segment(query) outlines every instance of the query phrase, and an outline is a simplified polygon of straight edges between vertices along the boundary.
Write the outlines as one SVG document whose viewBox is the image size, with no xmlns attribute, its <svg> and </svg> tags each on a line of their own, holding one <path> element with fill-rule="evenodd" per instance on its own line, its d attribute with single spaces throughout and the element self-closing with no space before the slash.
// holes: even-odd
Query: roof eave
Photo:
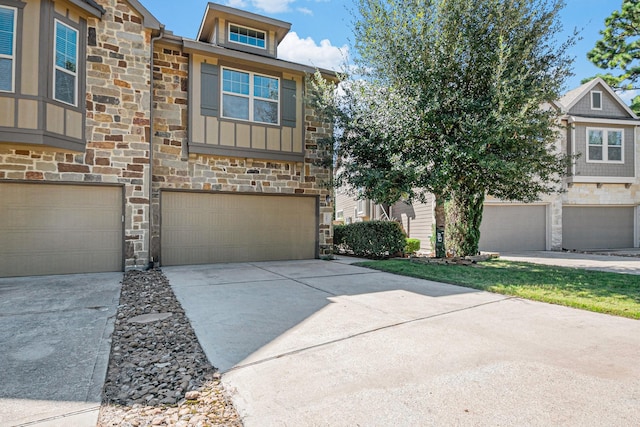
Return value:
<svg viewBox="0 0 640 427">
<path fill-rule="evenodd" d="M 187 39 L 183 39 L 183 48 L 185 52 L 190 53 L 211 54 L 222 57 L 260 63 L 271 66 L 307 74 L 312 74 L 318 71 L 326 78 L 332 80 L 337 80 L 337 72 L 329 70 L 274 58 L 260 56 L 213 45 L 195 40 Z"/>
</svg>

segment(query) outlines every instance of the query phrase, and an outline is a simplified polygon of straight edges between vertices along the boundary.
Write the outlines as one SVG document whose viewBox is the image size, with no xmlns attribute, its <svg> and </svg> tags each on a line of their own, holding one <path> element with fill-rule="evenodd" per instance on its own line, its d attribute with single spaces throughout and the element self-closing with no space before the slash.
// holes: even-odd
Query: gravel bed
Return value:
<svg viewBox="0 0 640 427">
<path fill-rule="evenodd" d="M 111 351 L 98 427 L 117 426 L 242 426 L 240 419 L 220 383 L 220 376 L 207 359 L 182 308 L 161 271 L 153 270 L 147 272 L 133 271 L 125 272 L 112 338 Z"/>
</svg>

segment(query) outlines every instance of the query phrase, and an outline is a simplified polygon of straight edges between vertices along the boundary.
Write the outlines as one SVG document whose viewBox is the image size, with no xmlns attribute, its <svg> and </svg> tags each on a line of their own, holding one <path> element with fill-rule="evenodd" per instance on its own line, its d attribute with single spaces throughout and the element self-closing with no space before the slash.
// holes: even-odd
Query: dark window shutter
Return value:
<svg viewBox="0 0 640 427">
<path fill-rule="evenodd" d="M 205 116 L 218 116 L 219 110 L 219 67 L 215 65 L 203 63 L 201 65 L 201 114 Z"/>
<path fill-rule="evenodd" d="M 282 80 L 282 89 L 281 112 L 281 122 L 282 126 L 292 127 L 296 127 L 296 113 L 297 109 L 296 100 L 296 82 L 293 80 Z"/>
</svg>

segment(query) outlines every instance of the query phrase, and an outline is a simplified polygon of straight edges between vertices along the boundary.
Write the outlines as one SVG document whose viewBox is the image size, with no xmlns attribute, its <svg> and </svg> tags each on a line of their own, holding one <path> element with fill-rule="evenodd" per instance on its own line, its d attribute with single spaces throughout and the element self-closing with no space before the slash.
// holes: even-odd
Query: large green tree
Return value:
<svg viewBox="0 0 640 427">
<path fill-rule="evenodd" d="M 431 193 L 436 195 L 437 226 L 441 227 L 443 202 L 448 201 L 449 221 L 448 246 L 460 255 L 472 255 L 478 252 L 484 197 L 490 195 L 506 200 L 535 201 L 543 194 L 559 190 L 562 177 L 567 172 L 567 160 L 555 147 L 557 129 L 554 125 L 558 113 L 548 102 L 556 99 L 569 72 L 570 62 L 566 52 L 570 42 L 558 43 L 555 38 L 559 31 L 558 14 L 562 6 L 561 1 L 533 0 L 357 0 L 355 37 L 360 67 L 366 74 L 343 83 L 339 98 L 332 98 L 327 87 L 318 82 L 315 92 L 323 110 L 334 117 L 336 124 L 337 185 L 345 185 L 362 190 L 360 196 L 388 205 L 398 200 L 413 201 Z"/>
<path fill-rule="evenodd" d="M 595 47 L 587 53 L 587 58 L 598 67 L 607 70 L 617 70 L 616 75 L 612 72 L 596 75 L 602 78 L 615 89 L 623 91 L 627 90 L 638 89 L 638 80 L 640 80 L 640 0 L 623 0 L 621 9 L 613 11 L 611 15 L 605 19 L 605 29 L 599 32 L 603 37 L 596 42 Z M 632 101 L 632 109 L 640 114 L 640 95 Z M 584 83 L 593 78 L 583 79 Z"/>
</svg>

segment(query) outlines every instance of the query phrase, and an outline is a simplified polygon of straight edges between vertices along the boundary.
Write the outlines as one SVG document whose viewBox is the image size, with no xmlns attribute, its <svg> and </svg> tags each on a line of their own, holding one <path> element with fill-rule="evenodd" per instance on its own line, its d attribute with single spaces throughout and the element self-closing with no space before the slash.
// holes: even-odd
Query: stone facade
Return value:
<svg viewBox="0 0 640 427">
<path fill-rule="evenodd" d="M 124 187 L 124 264 L 126 269 L 144 267 L 151 261 L 158 262 L 160 239 L 160 189 L 184 189 L 217 192 L 301 194 L 320 198 L 319 254 L 330 254 L 332 240 L 331 222 L 333 209 L 326 184 L 331 173 L 318 162 L 324 154 L 316 142 L 331 131 L 330 124 L 319 121 L 311 110 L 307 111 L 304 162 L 293 162 L 244 158 L 233 158 L 189 153 L 188 142 L 189 55 L 181 50 L 180 37 L 170 36 L 168 41 L 156 41 L 153 56 L 153 79 L 150 73 L 150 53 L 155 33 L 145 26 L 144 19 L 126 0 L 96 0 L 106 10 L 101 19 L 91 17 L 87 18 L 87 37 L 81 36 L 80 41 L 86 40 L 86 113 L 85 132 L 86 146 L 84 152 L 72 152 L 54 148 L 5 143 L 0 145 L 0 181 L 34 181 L 58 183 L 84 183 L 118 185 Z M 149 91 L 153 80 L 153 100 Z M 150 158 L 154 163 L 151 177 Z M 153 151 L 148 142 L 153 139 Z M 153 132 L 149 129 L 153 120 Z"/>
<path fill-rule="evenodd" d="M 317 141 L 327 137 L 331 129 L 331 125 L 320 120 L 312 109 L 307 108 L 305 120 L 305 163 L 247 158 L 235 158 L 189 153 L 187 137 L 188 109 L 187 102 L 188 92 L 188 55 L 182 52 L 178 46 L 159 42 L 154 50 L 154 123 L 153 182 L 152 256 L 157 259 L 160 246 L 160 190 L 165 189 L 179 189 L 217 192 L 314 195 L 320 197 L 319 254 L 326 255 L 330 254 L 332 243 L 332 227 L 333 206 L 327 198 L 331 193 L 327 186 L 331 172 L 320 164 L 324 154 Z"/>
</svg>

